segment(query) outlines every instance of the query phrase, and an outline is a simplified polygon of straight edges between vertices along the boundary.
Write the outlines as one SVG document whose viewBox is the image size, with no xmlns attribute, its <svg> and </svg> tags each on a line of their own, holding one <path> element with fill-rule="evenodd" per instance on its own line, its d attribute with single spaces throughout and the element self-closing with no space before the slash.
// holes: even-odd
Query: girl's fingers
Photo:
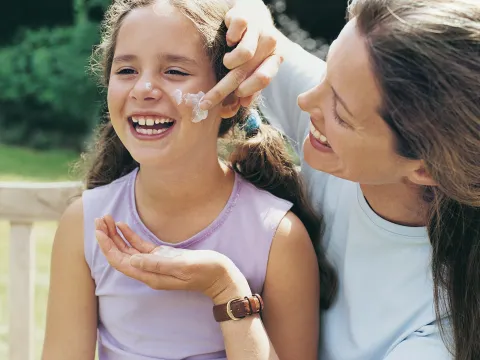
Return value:
<svg viewBox="0 0 480 360">
<path fill-rule="evenodd" d="M 118 232 L 114 219 L 110 215 L 106 215 L 103 219 L 108 229 L 108 235 L 112 240 L 120 251 L 125 253 L 131 255 L 137 254 L 139 252 L 134 248 L 133 248 L 128 244 L 125 241 L 122 237 Z"/>
<path fill-rule="evenodd" d="M 116 229 L 115 222 L 111 215 L 105 215 L 103 218 L 104 221 L 108 229 L 108 233 L 107 233 L 109 237 L 113 238 L 113 236 L 117 235 L 117 231 Z"/>
<path fill-rule="evenodd" d="M 103 219 L 104 218 L 96 218 L 94 221 L 96 231 L 97 230 L 99 230 L 105 233 L 106 234 L 108 234 L 108 229 Z"/>
<path fill-rule="evenodd" d="M 120 222 L 119 221 L 116 225 L 133 249 L 140 253 L 149 253 L 153 251 L 157 247 L 151 243 L 144 240 L 134 232 L 127 224 Z"/>
<path fill-rule="evenodd" d="M 102 252 L 111 266 L 117 269 L 123 268 L 128 264 L 129 266 L 130 255 L 126 254 L 118 249 L 115 243 L 107 234 L 100 230 L 96 230 L 95 235 L 100 248 Z"/>
<path fill-rule="evenodd" d="M 173 277 L 145 271 L 131 265 L 131 260 L 133 257 L 119 250 L 111 238 L 106 235 L 103 231 L 96 230 L 95 234 L 100 247 L 108 262 L 115 269 L 132 278 L 142 282 L 153 289 L 162 290 L 160 289 L 171 290 L 186 289 L 185 282 Z"/>
</svg>

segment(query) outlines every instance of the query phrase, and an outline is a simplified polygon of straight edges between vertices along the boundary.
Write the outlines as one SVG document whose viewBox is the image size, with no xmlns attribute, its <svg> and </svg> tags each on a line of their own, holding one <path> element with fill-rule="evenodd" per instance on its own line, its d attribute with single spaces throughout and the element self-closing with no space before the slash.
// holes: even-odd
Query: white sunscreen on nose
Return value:
<svg viewBox="0 0 480 360">
<path fill-rule="evenodd" d="M 179 106 L 185 99 L 185 103 L 193 108 L 193 118 L 191 122 L 198 123 L 204 120 L 208 117 L 208 110 L 202 110 L 199 105 L 201 101 L 205 94 L 201 90 L 199 93 L 195 94 L 188 93 L 184 95 L 180 89 L 176 89 L 172 94 L 172 98 L 173 97 Z"/>
</svg>

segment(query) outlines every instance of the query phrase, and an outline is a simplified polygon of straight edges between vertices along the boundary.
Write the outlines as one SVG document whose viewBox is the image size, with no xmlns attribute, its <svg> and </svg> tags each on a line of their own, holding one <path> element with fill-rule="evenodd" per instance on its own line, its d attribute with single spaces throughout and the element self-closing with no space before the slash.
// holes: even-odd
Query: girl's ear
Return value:
<svg viewBox="0 0 480 360">
<path fill-rule="evenodd" d="M 232 117 L 236 115 L 239 110 L 241 105 L 240 100 L 240 98 L 239 98 L 232 93 L 224 100 L 220 106 L 220 116 L 224 119 L 232 118 Z"/>
</svg>

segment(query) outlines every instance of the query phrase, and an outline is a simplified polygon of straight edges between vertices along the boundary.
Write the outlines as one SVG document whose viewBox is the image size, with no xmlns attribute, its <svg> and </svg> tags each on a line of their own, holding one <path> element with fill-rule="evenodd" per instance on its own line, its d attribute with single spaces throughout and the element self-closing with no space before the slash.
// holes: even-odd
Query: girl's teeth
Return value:
<svg viewBox="0 0 480 360">
<path fill-rule="evenodd" d="M 145 118 L 142 118 L 138 119 L 139 126 L 140 125 L 144 126 L 146 123 Z"/>
<path fill-rule="evenodd" d="M 152 118 L 147 118 L 146 121 L 146 125 L 148 126 L 152 126 L 156 123 L 155 122 Z"/>
<path fill-rule="evenodd" d="M 134 130 L 138 133 L 145 135 L 157 135 L 162 133 L 168 130 L 169 129 L 149 129 L 141 128 L 137 128 Z"/>
<path fill-rule="evenodd" d="M 155 119 L 155 124 L 160 124 L 161 121 L 159 119 Z"/>
</svg>

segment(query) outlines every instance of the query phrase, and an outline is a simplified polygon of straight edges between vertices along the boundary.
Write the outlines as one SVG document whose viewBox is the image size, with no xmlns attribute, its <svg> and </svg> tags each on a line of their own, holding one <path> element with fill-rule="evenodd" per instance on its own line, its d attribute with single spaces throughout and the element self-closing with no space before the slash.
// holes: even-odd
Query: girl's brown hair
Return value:
<svg viewBox="0 0 480 360">
<path fill-rule="evenodd" d="M 234 170 L 256 186 L 293 203 L 292 212 L 296 214 L 304 224 L 313 242 L 317 253 L 321 278 L 321 308 L 328 308 L 332 302 L 336 287 L 336 280 L 333 270 L 326 260 L 320 244 L 321 223 L 306 198 L 301 181 L 281 135 L 269 125 L 263 124 L 253 132 L 243 132 L 250 109 L 242 107 L 234 117 L 222 120 L 219 131 L 219 137 L 234 136 L 233 149 L 229 159 Z M 202 36 L 207 54 L 211 60 L 217 79 L 221 80 L 229 71 L 223 64 L 223 56 L 230 50 L 226 43 L 226 28 L 224 18 L 229 9 L 228 0 L 167 0 L 171 5 L 192 21 Z M 138 166 L 116 134 L 110 122 L 107 122 L 98 129 L 95 145 L 87 159 L 89 166 L 86 177 L 86 187 L 90 189 L 107 184 L 131 171 Z M 92 65 L 94 72 L 101 74 L 103 85 L 108 86 L 117 37 L 124 18 L 134 9 L 153 5 L 156 0 L 117 0 L 108 8 L 102 27 L 102 40 L 92 56 Z"/>
<path fill-rule="evenodd" d="M 422 159 L 438 186 L 425 188 L 425 198 L 429 205 L 428 233 L 433 248 L 432 267 L 437 318 L 445 341 L 457 360 L 480 360 L 480 71 L 480 8 L 478 0 L 357 0 L 350 4 L 350 19 L 355 18 L 358 29 L 365 39 L 373 69 L 382 92 L 383 100 L 382 115 L 396 135 L 398 154 L 411 159 Z M 447 324 L 453 328 L 453 339 L 446 330 Z"/>
</svg>

